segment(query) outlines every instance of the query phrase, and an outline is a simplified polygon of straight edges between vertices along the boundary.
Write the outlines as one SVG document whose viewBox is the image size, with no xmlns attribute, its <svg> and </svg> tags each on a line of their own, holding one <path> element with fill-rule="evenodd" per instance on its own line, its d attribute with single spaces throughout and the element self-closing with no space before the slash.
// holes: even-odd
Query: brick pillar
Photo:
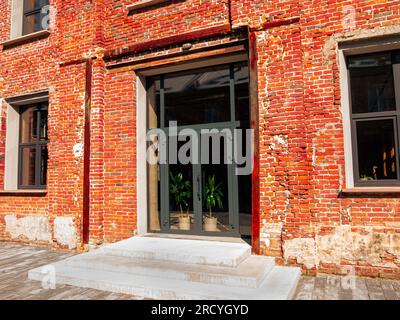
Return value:
<svg viewBox="0 0 400 320">
<path fill-rule="evenodd" d="M 101 244 L 103 241 L 104 194 L 104 87 L 105 69 L 104 62 L 100 56 L 99 58 L 93 60 L 92 71 L 92 86 L 91 109 L 91 128 L 90 175 L 90 204 L 89 227 L 89 244 Z"/>
</svg>

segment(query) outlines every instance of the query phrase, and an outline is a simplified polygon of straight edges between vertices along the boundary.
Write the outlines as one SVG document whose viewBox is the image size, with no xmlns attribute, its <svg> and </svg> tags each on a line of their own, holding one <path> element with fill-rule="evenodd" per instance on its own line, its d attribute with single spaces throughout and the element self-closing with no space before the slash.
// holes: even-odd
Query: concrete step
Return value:
<svg viewBox="0 0 400 320">
<path fill-rule="evenodd" d="M 150 299 L 185 300 L 280 300 L 291 299 L 293 295 L 300 277 L 300 268 L 294 268 L 275 266 L 267 275 L 264 280 L 258 288 L 231 287 L 222 285 L 210 284 L 166 278 L 151 277 L 123 272 L 108 271 L 67 266 L 68 265 L 58 264 L 55 267 L 56 283 L 101 290 L 134 295 Z M 41 281 L 49 278 L 48 272 L 49 266 L 43 268 L 37 268 L 29 272 L 29 279 Z"/>
<path fill-rule="evenodd" d="M 275 259 L 271 257 L 250 256 L 235 268 L 197 264 L 184 264 L 175 262 L 151 260 L 143 260 L 135 258 L 120 256 L 107 255 L 103 253 L 88 253 L 69 258 L 59 263 L 55 263 L 56 268 L 63 265 L 71 267 L 93 270 L 117 272 L 149 277 L 173 279 L 193 282 L 217 284 L 220 285 L 255 288 L 259 287 L 266 276 L 275 266 Z"/>
<path fill-rule="evenodd" d="M 210 241 L 172 239 L 144 237 L 136 237 L 105 246 L 95 251 L 100 254 L 129 257 L 144 260 L 148 260 L 165 261 L 181 263 L 233 267 L 237 266 L 251 255 L 251 247 L 245 243 L 235 243 Z"/>
</svg>

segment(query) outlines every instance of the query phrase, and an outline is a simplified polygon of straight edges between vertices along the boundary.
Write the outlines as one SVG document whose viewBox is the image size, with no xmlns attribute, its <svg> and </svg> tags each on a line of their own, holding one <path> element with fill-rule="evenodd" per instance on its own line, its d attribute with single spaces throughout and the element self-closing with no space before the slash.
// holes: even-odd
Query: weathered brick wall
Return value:
<svg viewBox="0 0 400 320">
<path fill-rule="evenodd" d="M 283 262 L 298 264 L 310 273 L 319 272 L 346 273 L 350 271 L 363 275 L 400 278 L 400 201 L 396 195 L 365 195 L 340 197 L 340 192 L 345 186 L 344 145 L 341 98 L 339 78 L 337 39 L 369 37 L 379 34 L 399 33 L 400 2 L 389 1 L 299 1 L 300 11 L 294 10 L 294 16 L 300 12 L 300 22 L 290 27 L 275 27 L 257 33 L 259 46 L 259 74 L 261 137 L 261 217 L 261 239 L 265 253 L 283 257 Z M 349 9 L 344 8 L 349 5 L 355 10 L 355 20 L 353 25 L 346 22 Z"/>
<path fill-rule="evenodd" d="M 0 239 L 45 244 L 65 248 L 76 248 L 81 241 L 82 185 L 83 158 L 80 150 L 83 145 L 83 133 L 85 82 L 85 69 L 82 64 L 62 65 L 66 62 L 84 57 L 92 46 L 94 35 L 93 29 L 88 22 L 93 10 L 89 1 L 80 0 L 75 2 L 63 1 L 50 1 L 51 5 L 63 14 L 58 14 L 51 29 L 51 35 L 46 38 L 0 51 L 0 79 L 1 117 L 0 146 L 1 190 L 4 186 L 4 160 L 7 108 L 4 98 L 45 90 L 49 90 L 49 144 L 48 181 L 47 194 L 39 196 L 0 194 Z M 4 41 L 9 39 L 11 1 L 0 2 L 0 40 Z"/>
<path fill-rule="evenodd" d="M 249 25 L 257 40 L 260 153 L 260 224 L 261 253 L 276 256 L 280 262 L 301 265 L 306 272 L 347 272 L 351 266 L 358 274 L 400 278 L 400 200 L 395 196 L 339 196 L 340 190 L 346 187 L 344 159 L 343 126 L 337 47 L 337 40 L 400 33 L 400 2 L 384 0 L 367 1 L 323 0 L 290 1 L 238 0 L 200 0 L 174 1 L 169 5 L 160 5 L 128 16 L 126 6 L 135 1 L 51 0 L 57 11 L 56 22 L 51 37 L 0 52 L 0 98 L 50 88 L 49 176 L 48 194 L 42 197 L 0 195 L 0 239 L 47 243 L 65 247 L 69 241 L 60 237 L 60 231 L 72 226 L 75 231 L 77 245 L 81 242 L 83 199 L 83 157 L 79 150 L 83 143 L 85 80 L 85 66 L 82 59 L 93 57 L 92 97 L 90 238 L 92 243 L 112 242 L 132 236 L 137 228 L 136 187 L 136 81 L 134 72 L 126 69 L 106 69 L 102 56 L 103 52 L 112 49 L 122 49 L 136 44 L 228 24 L 230 19 L 234 28 Z M 0 4 L 0 41 L 7 40 L 9 32 L 10 1 L 2 0 Z M 0 184 L 3 185 L 6 107 L 3 100 L 0 115 Z M 39 217 L 35 220 L 22 220 L 13 235 L 6 227 L 5 217 L 12 215 L 22 218 Z M 348 11 L 345 6 L 355 9 L 355 23 L 346 23 Z M 33 225 L 38 231 L 19 236 Z M 15 226 L 16 222 L 8 217 L 10 225 Z M 233 6 L 229 17 L 228 2 Z M 147 56 L 155 56 L 158 52 L 149 52 Z"/>
<path fill-rule="evenodd" d="M 399 32 L 400 12 L 400 3 L 396 1 L 361 1 L 328 3 L 322 2 L 317 4 L 311 1 L 303 2 L 306 15 L 303 31 L 304 47 L 308 49 L 304 56 L 304 65 L 310 64 L 304 75 L 305 87 L 310 89 L 305 96 L 305 104 L 307 108 L 308 155 L 311 160 L 310 218 L 315 234 L 315 256 L 316 264 L 321 271 L 333 271 L 342 272 L 354 268 L 358 274 L 376 276 L 400 278 L 400 201 L 396 195 L 372 197 L 365 195 L 358 197 L 338 198 L 338 190 L 345 188 L 343 138 L 342 108 L 340 100 L 337 47 L 330 47 L 332 37 L 358 37 L 362 34 L 368 38 L 380 32 L 387 33 Z M 355 9 L 355 20 L 353 25 L 347 21 L 349 10 L 343 6 L 350 5 Z M 314 30 L 318 25 L 318 33 Z M 318 7 L 318 14 L 314 11 Z"/>
<path fill-rule="evenodd" d="M 297 17 L 300 15 L 301 1 L 295 0 L 266 1 L 262 0 L 232 0 L 232 21 L 235 26 L 249 26 L 252 28 L 260 28 L 264 23 L 274 21 L 280 21 Z"/>
<path fill-rule="evenodd" d="M 2 13 L 1 17 L 0 28 L 1 32 L 0 33 L 0 41 L 2 42 L 8 39 L 8 34 L 9 36 L 11 26 L 10 22 L 11 0 L 4 0 L 6 1 L 1 1 L 0 6 L 0 12 Z"/>
<path fill-rule="evenodd" d="M 107 242 L 112 242 L 131 237 L 136 229 L 137 216 L 136 207 L 136 108 L 136 80 L 132 71 L 124 71 L 120 72 L 109 72 L 106 77 L 105 98 L 105 185 L 104 199 L 105 203 L 104 228 L 104 240 Z"/>
<path fill-rule="evenodd" d="M 140 42 L 164 38 L 207 28 L 212 26 L 224 24 L 228 22 L 228 0 L 183 0 L 173 1 L 168 5 L 162 4 L 148 8 L 144 8 L 139 10 L 132 15 L 128 15 L 127 5 L 134 3 L 136 1 L 127 1 L 113 0 L 111 1 L 106 1 L 105 12 L 106 10 L 105 40 L 108 48 L 122 48 Z"/>
</svg>

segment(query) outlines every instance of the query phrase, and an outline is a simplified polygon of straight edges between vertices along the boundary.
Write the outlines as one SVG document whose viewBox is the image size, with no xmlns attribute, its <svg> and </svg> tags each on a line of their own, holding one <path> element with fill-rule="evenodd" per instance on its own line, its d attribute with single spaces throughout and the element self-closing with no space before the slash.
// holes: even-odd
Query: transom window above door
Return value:
<svg viewBox="0 0 400 320">
<path fill-rule="evenodd" d="M 152 96 L 157 106 L 161 106 L 163 110 L 159 110 L 159 116 L 157 120 L 157 126 L 162 128 L 167 127 L 171 121 L 176 121 L 178 126 L 197 125 L 209 123 L 229 122 L 233 122 L 239 119 L 245 122 L 249 120 L 249 115 L 248 104 L 246 98 L 241 99 L 240 92 L 248 92 L 248 67 L 244 64 L 241 63 L 233 65 L 227 66 L 226 65 L 207 68 L 172 74 L 163 75 L 150 79 L 151 86 L 149 92 L 153 92 Z"/>
<path fill-rule="evenodd" d="M 350 82 L 352 139 L 353 151 L 355 186 L 362 186 L 374 185 L 379 186 L 400 186 L 399 163 L 399 148 L 400 132 L 399 128 L 400 118 L 400 50 L 386 52 L 352 56 L 348 57 L 347 64 Z"/>
</svg>

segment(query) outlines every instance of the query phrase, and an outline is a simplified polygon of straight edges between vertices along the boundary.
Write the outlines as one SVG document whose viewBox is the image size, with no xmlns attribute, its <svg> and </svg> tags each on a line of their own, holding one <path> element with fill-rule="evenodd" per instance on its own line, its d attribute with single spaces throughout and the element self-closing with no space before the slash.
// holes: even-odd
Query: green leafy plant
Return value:
<svg viewBox="0 0 400 320">
<path fill-rule="evenodd" d="M 360 180 L 365 181 L 371 181 L 376 180 L 374 177 L 366 175 L 361 175 L 360 178 Z"/>
<path fill-rule="evenodd" d="M 189 181 L 184 181 L 183 174 L 179 172 L 174 174 L 171 171 L 170 176 L 170 195 L 174 200 L 180 211 L 180 215 L 184 217 L 184 212 L 183 207 L 187 208 L 189 211 L 189 202 L 192 196 L 191 185 Z"/>
<path fill-rule="evenodd" d="M 217 184 L 216 181 L 215 175 L 213 175 L 208 177 L 208 180 L 205 187 L 204 194 L 204 199 L 207 209 L 209 209 L 209 217 L 212 218 L 212 210 L 218 206 L 221 210 L 223 207 L 222 199 L 223 197 L 222 186 L 222 182 L 221 182 Z"/>
</svg>

